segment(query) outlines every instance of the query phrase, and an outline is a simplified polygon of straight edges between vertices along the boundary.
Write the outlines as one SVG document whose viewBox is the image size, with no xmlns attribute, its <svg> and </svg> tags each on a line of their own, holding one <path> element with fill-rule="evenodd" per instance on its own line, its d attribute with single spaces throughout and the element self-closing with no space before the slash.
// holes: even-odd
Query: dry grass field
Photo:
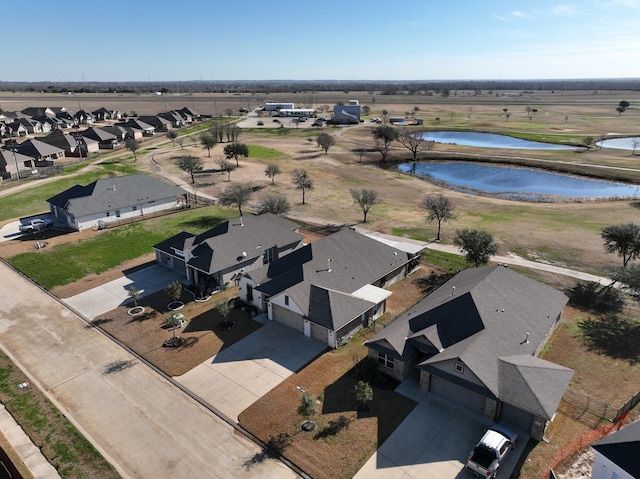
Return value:
<svg viewBox="0 0 640 479">
<path fill-rule="evenodd" d="M 201 157 L 205 166 L 190 189 L 216 197 L 230 184 L 249 184 L 255 192 L 244 210 L 253 210 L 263 193 L 285 194 L 292 206 L 289 217 L 312 224 L 356 224 L 362 221 L 362 213 L 350 196 L 350 188 L 376 189 L 382 202 L 369 212 L 368 229 L 426 239 L 435 237 L 436 225 L 426 223 L 417 203 L 427 194 L 445 194 L 456 204 L 456 218 L 442 226 L 442 242 L 451 243 L 456 229 L 475 228 L 491 232 L 499 243 L 501 254 L 513 253 L 530 259 L 603 275 L 622 262 L 616 256 L 604 254 L 600 233 L 602 226 L 638 221 L 638 202 L 625 200 L 577 202 L 529 203 L 462 194 L 395 171 L 394 164 L 411 158 L 409 151 L 395 144 L 387 164 L 380 164 L 380 154 L 372 151 L 371 126 L 367 123 L 361 126 L 323 129 L 337 139 L 327 155 L 315 145 L 318 131 L 303 127 L 289 128 L 286 134 L 275 128 L 244 128 L 240 141 L 269 153 L 240 160 L 239 167 L 228 176 L 217 171 L 216 158 L 223 156 L 224 143 L 217 145 L 208 156 L 195 138 L 175 147 L 162 136 L 147 143 L 135 166 L 142 171 L 161 173 L 179 183 L 190 185 L 190 177 L 175 166 L 175 157 L 187 154 Z M 481 95 L 460 91 L 447 98 L 422 95 L 383 95 L 365 92 L 330 92 L 258 95 L 125 96 L 113 95 L 22 95 L 0 94 L 0 107 L 8 111 L 36 105 L 65 106 L 72 110 L 104 107 L 143 114 L 190 105 L 202 114 L 221 114 L 227 108 L 255 107 L 259 101 L 293 101 L 305 106 L 328 105 L 355 98 L 372 109 L 371 116 L 380 116 L 383 109 L 391 116 L 414 115 L 424 119 L 424 129 L 456 129 L 519 134 L 579 145 L 585 136 L 640 135 L 640 109 L 631 108 L 620 116 L 614 109 L 622 99 L 640 105 L 640 92 L 501 92 Z M 595 349 L 584 340 L 584 325 L 601 317 L 571 308 L 544 354 L 546 358 L 577 370 L 572 387 L 614 406 L 627 399 L 640 381 L 637 360 L 619 357 L 603 348 Z M 433 150 L 420 156 L 426 160 L 459 159 L 527 164 L 630 181 L 640 185 L 640 156 L 632 156 L 631 151 L 598 149 L 555 152 L 502 150 L 437 144 Z M 560 414 L 549 431 L 550 444 L 542 443 L 526 459 L 520 478 L 537 478 L 558 448 L 589 428 Z M 280 397 L 278 388 L 240 416 L 241 422 L 265 441 L 278 432 L 292 433 L 297 427 L 295 415 L 284 415 L 278 424 L 264 425 L 264 411 L 285 409 L 292 399 Z M 323 443 L 322 454 L 332 457 L 332 449 L 346 441 L 344 434 L 372 434 L 382 440 L 389 433 L 375 429 L 374 418 L 357 418 L 351 410 L 347 427 L 337 429 L 340 434 L 301 438 L 289 451 L 303 463 L 310 460 L 303 451 Z M 326 383 L 346 377 L 330 369 L 320 360 L 290 381 L 306 381 L 312 393 L 322 395 Z M 291 185 L 290 174 L 296 168 L 305 168 L 314 182 L 303 206 L 301 194 Z M 344 411 L 333 411 L 320 420 L 321 429 L 330 432 Z M 265 166 L 276 163 L 281 171 L 273 183 L 264 175 Z M 343 352 L 344 357 L 332 359 L 349 370 L 356 357 Z M 546 278 L 562 290 L 570 288 L 574 281 Z M 87 286 L 89 282 L 53 292 L 62 296 Z M 530 121 L 526 114 L 527 106 L 539 110 Z M 350 473 L 358 464 L 340 464 Z M 361 451 L 363 457 L 375 446 L 374 442 Z M 398 418 L 389 418 L 384 427 L 391 427 Z M 314 376 L 313 371 L 325 371 L 327 377 Z M 512 113 L 507 122 L 503 108 Z M 636 319 L 637 313 L 630 308 L 629 314 Z M 409 410 L 411 405 L 402 405 L 402 411 Z"/>
</svg>

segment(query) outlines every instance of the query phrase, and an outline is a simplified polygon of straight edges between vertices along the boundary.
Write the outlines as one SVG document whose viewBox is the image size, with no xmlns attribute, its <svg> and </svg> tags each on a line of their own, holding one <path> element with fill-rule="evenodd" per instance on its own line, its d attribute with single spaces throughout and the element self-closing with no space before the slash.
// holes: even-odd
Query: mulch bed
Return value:
<svg viewBox="0 0 640 479">
<path fill-rule="evenodd" d="M 134 316 L 128 314 L 131 304 L 123 306 L 96 317 L 91 323 L 118 339 L 169 376 L 178 376 L 183 374 L 261 327 L 260 323 L 254 321 L 250 315 L 241 309 L 232 309 L 227 319 L 235 321 L 235 326 L 229 330 L 222 330 L 218 327 L 225 319 L 214 306 L 222 301 L 227 301 L 237 296 L 237 288 L 218 293 L 207 302 L 195 302 L 188 293 L 184 293 L 181 300 L 186 305 L 179 311 L 185 316 L 187 323 L 183 328 L 175 329 L 175 334 L 185 340 L 181 346 L 168 348 L 162 346 L 165 341 L 173 336 L 173 332 L 162 327 L 163 319 L 172 312 L 166 307 L 170 302 L 164 290 L 142 298 L 137 303 L 146 309 L 143 314 Z"/>
</svg>

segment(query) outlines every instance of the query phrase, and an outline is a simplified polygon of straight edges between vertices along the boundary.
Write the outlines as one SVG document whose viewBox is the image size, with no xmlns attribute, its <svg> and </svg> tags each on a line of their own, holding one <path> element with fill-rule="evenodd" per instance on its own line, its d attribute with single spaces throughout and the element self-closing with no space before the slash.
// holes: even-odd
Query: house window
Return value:
<svg viewBox="0 0 640 479">
<path fill-rule="evenodd" d="M 394 360 L 390 356 L 385 353 L 379 352 L 378 355 L 378 364 L 386 368 L 391 369 L 393 370 L 394 366 Z"/>
<path fill-rule="evenodd" d="M 109 217 L 110 216 L 110 212 L 108 210 L 106 213 L 106 217 Z"/>
<path fill-rule="evenodd" d="M 289 306 L 289 297 L 290 296 L 286 295 L 284 297 L 284 304 L 287 306 Z"/>
<path fill-rule="evenodd" d="M 253 289 L 251 285 L 247 285 L 247 293 L 246 295 L 248 303 L 253 301 Z"/>
<path fill-rule="evenodd" d="M 120 218 L 121 214 L 120 215 L 120 210 L 115 210 L 115 214 L 117 218 Z"/>
<path fill-rule="evenodd" d="M 267 264 L 273 261 L 273 249 L 271 248 L 264 250 L 263 255 L 263 264 Z"/>
<path fill-rule="evenodd" d="M 137 211 L 138 207 L 136 206 L 132 206 L 132 211 Z"/>
<path fill-rule="evenodd" d="M 459 373 L 464 373 L 464 366 L 462 363 L 458 362 L 459 363 L 455 363 L 454 368 L 455 371 Z"/>
</svg>

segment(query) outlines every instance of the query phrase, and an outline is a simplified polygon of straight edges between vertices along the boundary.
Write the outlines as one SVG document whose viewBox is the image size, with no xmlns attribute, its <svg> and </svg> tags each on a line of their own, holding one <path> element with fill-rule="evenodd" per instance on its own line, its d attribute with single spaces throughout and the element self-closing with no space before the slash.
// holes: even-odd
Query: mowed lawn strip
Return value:
<svg viewBox="0 0 640 479">
<path fill-rule="evenodd" d="M 6 355 L 0 352 L 0 400 L 5 406 L 7 410 L 22 427 L 26 433 L 63 478 L 79 479 L 83 478 L 102 479 L 120 477 L 118 473 L 80 433 L 68 420 L 36 387 L 30 386 L 21 389 L 16 386 L 27 381 L 27 377 L 11 361 Z"/>
<path fill-rule="evenodd" d="M 114 229 L 96 232 L 95 236 L 76 243 L 72 242 L 55 246 L 48 250 L 18 254 L 8 259 L 11 265 L 48 290 L 56 286 L 64 285 L 78 280 L 90 274 L 102 273 L 127 261 L 152 252 L 152 246 L 184 230 L 197 234 L 213 227 L 236 214 L 235 210 L 199 208 L 141 222 L 122 226 Z"/>
</svg>

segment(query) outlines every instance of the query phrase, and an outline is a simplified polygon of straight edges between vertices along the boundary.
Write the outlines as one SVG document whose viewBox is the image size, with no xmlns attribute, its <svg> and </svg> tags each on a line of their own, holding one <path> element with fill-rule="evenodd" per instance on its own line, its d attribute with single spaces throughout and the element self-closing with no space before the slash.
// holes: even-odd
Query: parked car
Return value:
<svg viewBox="0 0 640 479">
<path fill-rule="evenodd" d="M 515 447 L 517 439 L 517 433 L 511 429 L 501 424 L 494 424 L 485 433 L 474 449 L 469 455 L 465 466 L 477 475 L 487 478 L 495 478 L 500 465 L 511 450 Z"/>
<path fill-rule="evenodd" d="M 37 218 L 31 220 L 26 223 L 19 225 L 19 231 L 23 233 L 30 233 L 40 231 L 45 228 L 49 228 L 53 227 L 53 222 L 49 219 L 43 219 Z"/>
<path fill-rule="evenodd" d="M 257 124 L 259 126 L 263 126 L 264 124 L 264 122 L 262 121 L 258 121 Z"/>
</svg>

